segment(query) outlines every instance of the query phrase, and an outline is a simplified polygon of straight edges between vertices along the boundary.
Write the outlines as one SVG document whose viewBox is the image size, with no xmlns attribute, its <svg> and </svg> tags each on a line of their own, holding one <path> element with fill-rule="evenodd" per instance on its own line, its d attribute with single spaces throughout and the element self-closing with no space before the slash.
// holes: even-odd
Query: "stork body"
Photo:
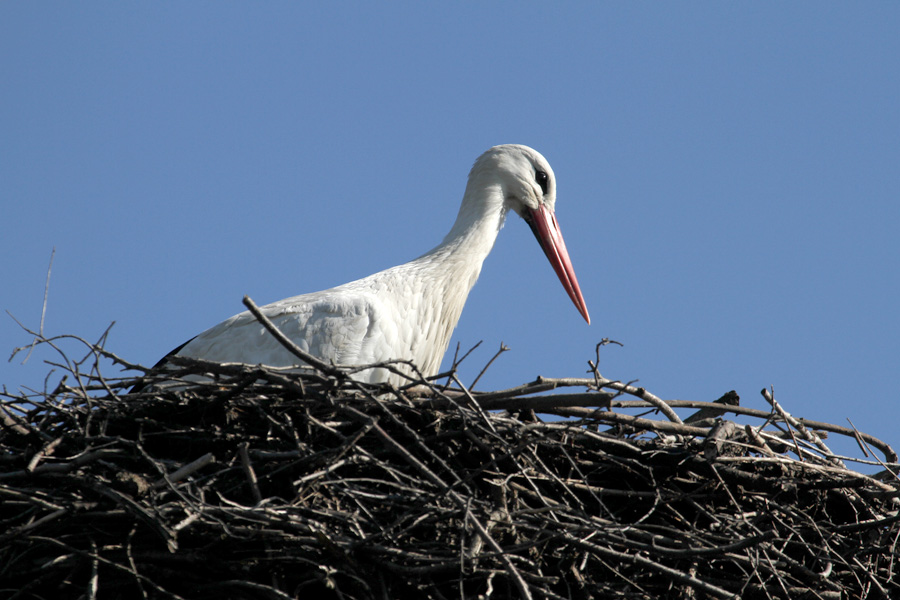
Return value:
<svg viewBox="0 0 900 600">
<path fill-rule="evenodd" d="M 589 317 L 553 212 L 555 204 L 555 179 L 547 161 L 533 149 L 515 144 L 491 147 L 473 166 L 458 217 L 449 233 L 438 246 L 416 259 L 335 288 L 289 298 L 261 307 L 262 312 L 288 337 L 310 354 L 340 365 L 360 365 L 397 359 L 410 359 L 426 375 L 436 374 L 468 295 L 510 209 L 527 220 L 574 303 L 589 324 Z M 248 312 L 243 312 L 205 331 L 172 353 L 214 361 L 289 366 L 300 363 Z M 373 382 L 403 383 L 403 378 L 384 369 L 370 369 L 357 374 L 358 379 Z"/>
</svg>

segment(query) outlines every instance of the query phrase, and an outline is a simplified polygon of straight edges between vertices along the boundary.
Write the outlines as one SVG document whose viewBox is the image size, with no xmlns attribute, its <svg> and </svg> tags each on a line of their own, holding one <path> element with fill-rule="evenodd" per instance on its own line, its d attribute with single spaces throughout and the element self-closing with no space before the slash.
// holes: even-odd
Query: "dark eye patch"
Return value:
<svg viewBox="0 0 900 600">
<path fill-rule="evenodd" d="M 539 170 L 535 172 L 535 180 L 539 185 L 543 193 L 546 194 L 548 190 L 549 176 L 545 171 Z"/>
</svg>

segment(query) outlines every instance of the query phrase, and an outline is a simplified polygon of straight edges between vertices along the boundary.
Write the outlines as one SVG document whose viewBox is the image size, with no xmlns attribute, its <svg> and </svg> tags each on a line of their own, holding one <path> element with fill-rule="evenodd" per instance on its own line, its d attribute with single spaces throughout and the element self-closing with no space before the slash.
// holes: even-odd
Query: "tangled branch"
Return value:
<svg viewBox="0 0 900 600">
<path fill-rule="evenodd" d="M 167 373 L 144 369 L 84 340 L 85 359 L 60 358 L 56 365 L 67 377 L 51 390 L 2 394 L 0 441 L 0 587 L 13 597 L 293 598 L 309 596 L 343 598 L 888 598 L 900 596 L 897 572 L 900 495 L 897 456 L 888 444 L 853 429 L 791 417 L 767 390 L 767 409 L 738 406 L 732 392 L 718 402 L 664 401 L 644 389 L 601 377 L 592 363 L 591 378 L 541 378 L 513 389 L 478 394 L 448 375 L 448 385 L 417 376 L 401 389 L 358 383 L 335 367 L 300 372 L 180 358 Z M 867 458 L 836 456 L 825 444 L 826 434 L 852 437 L 866 450 Z M 140 377 L 105 377 L 102 360 L 128 367 Z M 880 475 L 867 475 L 852 469 L 850 465 L 883 465 Z M 193 382 L 189 386 L 165 387 L 171 381 Z M 59 339 L 39 340 L 59 350 Z M 126 393 L 136 383 L 143 392 Z M 676 412 L 700 411 L 684 418 Z"/>
</svg>

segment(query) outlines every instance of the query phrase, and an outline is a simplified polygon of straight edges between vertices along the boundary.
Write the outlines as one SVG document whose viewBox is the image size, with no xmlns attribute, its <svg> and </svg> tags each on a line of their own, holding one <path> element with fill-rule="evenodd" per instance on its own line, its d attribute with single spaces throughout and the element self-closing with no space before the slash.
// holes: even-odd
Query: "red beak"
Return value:
<svg viewBox="0 0 900 600">
<path fill-rule="evenodd" d="M 553 211 L 542 204 L 535 210 L 525 209 L 525 219 L 541 246 L 573 303 L 587 322 L 590 325 L 590 317 L 576 277 L 560 230 Z"/>
</svg>

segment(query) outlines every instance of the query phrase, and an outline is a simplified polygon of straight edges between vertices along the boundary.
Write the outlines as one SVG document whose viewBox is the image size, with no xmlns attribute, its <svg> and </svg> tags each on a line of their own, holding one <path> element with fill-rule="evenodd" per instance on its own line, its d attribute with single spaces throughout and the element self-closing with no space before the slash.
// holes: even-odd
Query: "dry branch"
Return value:
<svg viewBox="0 0 900 600">
<path fill-rule="evenodd" d="M 696 401 L 664 401 L 644 389 L 600 377 L 538 380 L 513 389 L 489 393 L 471 392 L 450 373 L 447 386 L 421 378 L 400 390 L 358 383 L 335 365 L 293 374 L 280 369 L 177 358 L 171 371 L 135 378 L 104 379 L 98 361 L 128 364 L 98 345 L 87 344 L 86 360 L 59 359 L 71 382 L 43 392 L 2 394 L 0 441 L 0 589 L 12 598 L 475 598 L 899 598 L 900 488 L 896 455 L 888 444 L 854 429 L 794 418 L 773 401 L 770 410 Z M 874 460 L 837 456 L 824 444 L 824 432 L 855 439 L 884 455 Z M 206 378 L 182 389 L 152 387 L 164 381 L 184 381 Z M 863 474 L 846 465 L 884 465 L 881 475 Z M 685 409 L 706 411 L 690 422 L 674 412 Z M 543 420 L 534 413 L 565 415 L 569 420 Z M 144 392 L 124 393 L 135 382 Z M 743 420 L 739 426 L 714 414 Z M 58 349 L 58 340 L 40 340 Z"/>
</svg>

